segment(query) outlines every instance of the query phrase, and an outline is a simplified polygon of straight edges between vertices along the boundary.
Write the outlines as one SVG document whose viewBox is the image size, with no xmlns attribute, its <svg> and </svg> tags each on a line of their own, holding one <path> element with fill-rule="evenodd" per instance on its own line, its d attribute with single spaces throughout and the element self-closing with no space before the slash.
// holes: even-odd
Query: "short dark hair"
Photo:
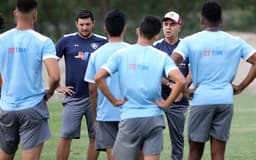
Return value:
<svg viewBox="0 0 256 160">
<path fill-rule="evenodd" d="M 106 29 L 110 36 L 120 36 L 124 28 L 125 24 L 125 17 L 123 13 L 118 9 L 115 9 L 108 11 L 105 16 L 105 25 Z"/>
<path fill-rule="evenodd" d="M 201 8 L 201 13 L 202 17 L 206 18 L 209 22 L 218 23 L 216 22 L 221 22 L 222 18 L 222 11 L 221 7 L 217 2 L 209 1 L 204 3 L 202 9 Z"/>
<path fill-rule="evenodd" d="M 4 27 L 4 18 L 2 14 L 0 12 L 0 29 L 3 29 Z"/>
<path fill-rule="evenodd" d="M 83 9 L 79 10 L 79 11 L 76 17 L 76 21 L 78 21 L 78 19 L 82 19 L 91 18 L 92 21 L 94 21 L 94 17 L 91 11 L 90 11 L 86 9 Z"/>
<path fill-rule="evenodd" d="M 38 5 L 38 1 L 36 0 L 16 0 L 16 7 L 19 11 L 23 13 L 27 13 L 33 10 L 34 9 L 36 9 Z"/>
<path fill-rule="evenodd" d="M 150 39 L 155 35 L 160 33 L 162 25 L 162 22 L 160 18 L 159 17 L 148 15 L 150 16 L 145 16 L 139 27 L 140 29 L 141 36 L 146 37 L 144 38 Z"/>
</svg>

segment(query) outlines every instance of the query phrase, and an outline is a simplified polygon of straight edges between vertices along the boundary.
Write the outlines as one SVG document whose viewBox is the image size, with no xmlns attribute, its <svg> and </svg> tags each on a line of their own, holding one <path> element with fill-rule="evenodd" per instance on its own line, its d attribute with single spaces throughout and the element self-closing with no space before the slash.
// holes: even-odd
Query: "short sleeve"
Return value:
<svg viewBox="0 0 256 160">
<path fill-rule="evenodd" d="M 63 37 L 61 38 L 57 41 L 57 42 L 55 46 L 56 50 L 56 55 L 60 58 L 63 56 L 66 44 L 65 46 L 65 38 Z"/>
<path fill-rule="evenodd" d="M 175 52 L 179 54 L 183 57 L 183 61 L 184 60 L 188 57 L 189 57 L 189 47 L 187 41 L 189 41 L 185 38 L 186 39 L 181 40 L 177 47 L 172 51 Z"/>
<path fill-rule="evenodd" d="M 111 75 L 115 73 L 116 71 L 117 73 L 118 67 L 120 64 L 121 55 L 120 52 L 119 53 L 118 51 L 114 53 L 102 67 L 103 69 L 107 70 L 107 72 Z"/>
<path fill-rule="evenodd" d="M 250 58 L 253 54 L 254 53 L 256 52 L 255 48 L 254 48 L 246 42 L 245 41 L 241 39 L 241 57 L 246 60 Z"/>
<path fill-rule="evenodd" d="M 170 71 L 177 69 L 178 69 L 178 68 L 174 62 L 170 57 L 166 56 L 164 66 L 165 76 L 168 77 Z"/>
<path fill-rule="evenodd" d="M 95 83 L 94 78 L 96 74 L 95 59 L 96 56 L 95 55 L 97 54 L 93 53 L 90 58 L 88 64 L 85 75 L 84 80 L 85 81 L 89 82 L 90 83 Z"/>
<path fill-rule="evenodd" d="M 56 58 L 57 60 L 56 54 L 56 50 L 54 44 L 51 39 L 48 38 L 44 41 L 42 53 L 43 57 L 43 61 L 44 60 L 48 58 Z"/>
</svg>

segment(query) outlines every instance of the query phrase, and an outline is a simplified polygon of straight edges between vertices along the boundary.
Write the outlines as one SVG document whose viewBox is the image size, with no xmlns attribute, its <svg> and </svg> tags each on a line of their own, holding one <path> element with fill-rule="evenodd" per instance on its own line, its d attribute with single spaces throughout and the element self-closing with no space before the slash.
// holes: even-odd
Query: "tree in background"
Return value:
<svg viewBox="0 0 256 160">
<path fill-rule="evenodd" d="M 163 16 L 162 14 L 170 10 L 174 10 L 178 12 L 182 15 L 184 21 L 181 36 L 187 35 L 200 30 L 199 22 L 201 4 L 205 1 L 203 0 L 189 0 L 191 1 L 183 0 L 139 0 L 141 1 L 133 0 L 126 1 L 124 0 L 98 0 L 100 1 L 92 0 L 72 0 L 68 1 L 62 0 L 40 0 L 39 5 L 39 12 L 40 12 L 36 29 L 49 36 L 54 40 L 57 40 L 61 35 L 76 31 L 74 25 L 75 21 L 73 17 L 79 9 L 83 8 L 90 9 L 95 15 L 96 21 L 95 32 L 101 34 L 105 34 L 103 30 L 103 20 L 105 12 L 110 9 L 117 8 L 121 9 L 125 13 L 127 20 L 127 33 L 125 39 L 129 42 L 134 43 L 136 38 L 135 29 L 142 17 L 149 14 L 161 17 Z M 230 1 L 222 0 L 217 1 L 223 6 L 223 17 L 225 20 L 221 27 L 225 30 L 252 31 L 256 31 L 256 1 L 252 0 L 232 0 Z M 15 0 L 0 0 L 0 12 L 2 12 L 6 20 L 5 29 L 6 30 L 14 26 L 14 22 L 11 15 L 15 5 Z"/>
</svg>

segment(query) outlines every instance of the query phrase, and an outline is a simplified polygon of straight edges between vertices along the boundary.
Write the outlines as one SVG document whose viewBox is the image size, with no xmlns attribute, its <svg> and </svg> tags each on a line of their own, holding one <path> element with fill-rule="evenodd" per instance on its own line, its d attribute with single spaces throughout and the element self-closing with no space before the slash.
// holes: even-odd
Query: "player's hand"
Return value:
<svg viewBox="0 0 256 160">
<path fill-rule="evenodd" d="M 128 100 L 125 98 L 120 99 L 117 100 L 112 104 L 116 107 L 118 107 L 126 102 Z"/>
<path fill-rule="evenodd" d="M 44 100 L 47 101 L 54 95 L 54 92 L 51 92 L 47 89 L 45 92 Z"/>
<path fill-rule="evenodd" d="M 175 84 L 176 83 L 171 82 L 167 82 L 166 85 L 171 89 L 173 89 Z"/>
<path fill-rule="evenodd" d="M 160 108 L 165 109 L 169 108 L 170 107 L 167 103 L 162 97 L 160 100 L 156 100 L 152 101 L 154 103 L 160 107 Z"/>
<path fill-rule="evenodd" d="M 186 89 L 188 90 L 184 91 L 184 93 L 183 93 L 185 97 L 189 100 L 192 100 L 195 89 L 193 88 L 189 88 L 191 89 Z"/>
<path fill-rule="evenodd" d="M 72 96 L 74 93 L 73 89 L 75 88 L 72 86 L 60 86 L 55 90 L 58 90 L 56 91 L 65 95 Z"/>
<path fill-rule="evenodd" d="M 243 90 L 242 87 L 237 86 L 239 85 L 235 85 L 231 83 L 233 90 L 233 94 L 236 95 L 240 94 Z"/>
<path fill-rule="evenodd" d="M 183 93 L 180 93 L 176 99 L 175 98 L 175 102 L 180 102 L 183 97 Z"/>
<path fill-rule="evenodd" d="M 184 91 L 183 94 L 188 100 L 192 100 L 195 90 L 199 87 L 199 83 L 196 87 L 189 88 Z"/>
</svg>

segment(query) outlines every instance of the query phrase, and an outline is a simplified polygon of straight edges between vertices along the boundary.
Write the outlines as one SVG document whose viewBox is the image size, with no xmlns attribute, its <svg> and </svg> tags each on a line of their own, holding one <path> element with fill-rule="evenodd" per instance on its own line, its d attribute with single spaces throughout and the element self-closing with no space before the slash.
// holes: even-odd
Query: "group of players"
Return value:
<svg viewBox="0 0 256 160">
<path fill-rule="evenodd" d="M 256 50 L 241 39 L 220 30 L 222 12 L 219 4 L 215 2 L 204 2 L 201 12 L 201 19 L 202 31 L 180 39 L 179 34 L 182 24 L 182 17 L 174 11 L 167 12 L 162 19 L 155 16 L 145 16 L 136 29 L 138 38 L 136 44 L 129 44 L 124 41 L 126 19 L 124 14 L 119 10 L 115 9 L 107 12 L 104 21 L 104 29 L 107 34 L 107 38 L 93 33 L 95 22 L 93 14 L 88 10 L 80 10 L 76 17 L 75 22 L 78 32 L 62 36 L 55 44 L 47 37 L 33 30 L 37 17 L 37 0 L 16 0 L 16 6 L 14 13 L 17 23 L 16 27 L 5 32 L 0 35 L 0 70 L 3 80 L 0 104 L 0 159 L 13 160 L 20 142 L 22 149 L 22 160 L 39 160 L 44 142 L 51 137 L 48 122 L 49 115 L 46 102 L 56 91 L 64 94 L 61 135 L 57 149 L 56 160 L 68 160 L 72 139 L 80 138 L 81 122 L 84 116 L 86 118 L 89 140 L 87 155 L 87 160 L 97 160 L 100 151 L 106 151 L 108 160 L 133 160 L 137 159 L 152 160 L 159 160 L 163 145 L 164 113 L 168 124 L 172 149 L 171 160 L 183 160 L 184 138 L 183 133 L 187 110 L 189 105 L 188 129 L 189 149 L 189 160 L 199 160 L 202 156 L 205 144 L 210 138 L 211 144 L 211 155 L 213 160 L 222 160 L 225 156 L 225 149 L 229 134 L 233 112 L 233 95 L 241 93 L 254 79 L 256 75 Z M 241 57 L 252 65 L 244 79 L 238 86 L 232 83 Z M 60 85 L 60 76 L 58 60 L 64 56 L 65 66 L 65 85 Z M 43 62 L 47 71 L 49 79 L 49 89 L 45 90 L 43 86 L 42 73 Z M 163 29 L 164 38 L 159 40 L 160 30 Z"/>
</svg>

